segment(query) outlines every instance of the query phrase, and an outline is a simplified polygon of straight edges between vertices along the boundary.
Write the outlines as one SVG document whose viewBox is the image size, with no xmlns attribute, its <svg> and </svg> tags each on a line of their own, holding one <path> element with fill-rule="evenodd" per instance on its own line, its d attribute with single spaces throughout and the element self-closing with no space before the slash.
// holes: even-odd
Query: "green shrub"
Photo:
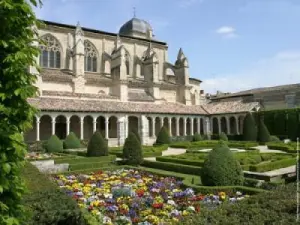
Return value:
<svg viewBox="0 0 300 225">
<path fill-rule="evenodd" d="M 263 144 L 265 144 L 265 143 L 270 141 L 270 134 L 267 128 L 264 123 L 263 118 L 260 118 L 259 121 L 258 130 L 257 139 L 258 137 L 258 142 L 259 142 Z"/>
<path fill-rule="evenodd" d="M 132 129 L 132 131 L 131 132 L 135 134 L 139 142 L 141 143 L 141 139 L 139 133 L 137 129 Z"/>
<path fill-rule="evenodd" d="M 140 165 L 143 161 L 142 149 L 141 144 L 138 140 L 135 134 L 131 132 L 126 139 L 125 142 L 123 149 L 123 158 L 126 163 L 126 164 L 133 165 Z"/>
<path fill-rule="evenodd" d="M 203 140 L 201 135 L 197 133 L 195 133 L 193 137 L 193 142 L 203 141 L 201 140 Z"/>
<path fill-rule="evenodd" d="M 170 142 L 170 136 L 168 130 L 167 131 L 166 127 L 163 126 L 159 132 L 157 136 L 156 143 L 158 145 L 162 145 L 171 143 Z"/>
<path fill-rule="evenodd" d="M 107 156 L 108 154 L 108 144 L 106 140 L 104 139 L 99 131 L 96 131 L 91 138 L 88 144 L 87 151 L 87 155 L 88 157 L 101 156 Z"/>
<path fill-rule="evenodd" d="M 245 118 L 244 120 L 243 131 L 243 137 L 244 141 L 256 141 L 257 139 L 257 129 L 254 118 L 253 117 L 251 113 L 248 113 Z"/>
<path fill-rule="evenodd" d="M 227 135 L 223 132 L 221 132 L 221 134 L 219 136 L 219 140 L 226 141 L 228 141 L 228 139 Z"/>
<path fill-rule="evenodd" d="M 70 132 L 69 135 L 68 135 L 63 143 L 64 150 L 65 149 L 74 149 L 83 147 L 81 145 L 81 143 L 80 141 L 74 132 Z"/>
<path fill-rule="evenodd" d="M 281 142 L 279 138 L 277 136 L 273 135 L 271 135 L 270 138 L 270 142 Z"/>
<path fill-rule="evenodd" d="M 167 157 L 156 157 L 156 161 L 165 162 L 175 163 L 179 164 L 195 166 L 202 167 L 204 163 L 204 160 L 194 160 L 182 159 Z"/>
<path fill-rule="evenodd" d="M 284 159 L 272 162 L 259 164 L 257 165 L 252 165 L 249 167 L 250 171 L 257 172 L 264 172 L 274 170 L 291 166 L 296 164 L 296 159 L 294 158 L 287 158 L 289 159 Z"/>
<path fill-rule="evenodd" d="M 55 135 L 52 135 L 48 140 L 46 146 L 45 145 L 46 149 L 46 150 L 48 153 L 63 152 L 63 144 L 61 140 Z"/>
<path fill-rule="evenodd" d="M 233 154 L 227 146 L 223 144 L 220 144 L 213 149 L 208 155 L 207 159 L 205 160 L 201 175 L 201 179 L 203 184 L 207 186 L 219 186 L 238 185 L 242 185 L 243 181 L 243 176 L 242 169 L 239 163 L 236 159 Z"/>
</svg>

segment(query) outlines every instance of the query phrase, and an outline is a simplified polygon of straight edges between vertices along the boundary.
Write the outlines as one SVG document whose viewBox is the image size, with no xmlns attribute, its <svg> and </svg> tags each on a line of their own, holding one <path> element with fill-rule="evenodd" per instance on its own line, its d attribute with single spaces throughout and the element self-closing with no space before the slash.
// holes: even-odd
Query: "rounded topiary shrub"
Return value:
<svg viewBox="0 0 300 225">
<path fill-rule="evenodd" d="M 68 136 L 66 138 L 63 144 L 64 149 L 72 149 L 81 148 L 82 145 L 81 144 L 80 140 L 79 140 L 74 132 L 70 132 Z"/>
<path fill-rule="evenodd" d="M 160 130 L 157 136 L 156 143 L 154 144 L 159 145 L 169 144 L 170 142 L 170 136 L 168 131 L 166 127 L 163 126 Z"/>
<path fill-rule="evenodd" d="M 107 156 L 108 154 L 108 144 L 106 140 L 104 139 L 99 131 L 96 131 L 91 138 L 88 144 L 87 151 L 87 155 L 88 157 L 99 156 Z"/>
<path fill-rule="evenodd" d="M 244 119 L 243 128 L 243 140 L 246 141 L 256 141 L 257 139 L 257 129 L 254 118 L 253 117 L 251 113 L 248 113 Z"/>
<path fill-rule="evenodd" d="M 63 143 L 56 135 L 52 135 L 48 140 L 45 146 L 47 152 L 51 153 L 58 152 L 62 152 L 63 150 Z"/>
<path fill-rule="evenodd" d="M 219 136 L 219 140 L 226 141 L 228 141 L 228 139 L 227 135 L 223 132 L 221 132 L 221 134 Z"/>
<path fill-rule="evenodd" d="M 224 143 L 220 142 L 208 155 L 204 163 L 203 167 L 201 171 L 201 180 L 203 185 L 208 186 L 221 186 L 242 185 L 243 183 L 243 173 L 241 167 L 239 163 L 230 150 Z"/>
<path fill-rule="evenodd" d="M 259 121 L 258 130 L 257 139 L 258 137 L 258 142 L 262 144 L 266 144 L 265 143 L 270 141 L 270 134 L 267 127 L 266 126 L 263 120 L 263 118 L 260 118 Z"/>
<path fill-rule="evenodd" d="M 137 129 L 132 129 L 132 131 L 131 132 L 135 134 L 139 142 L 141 142 L 141 139 L 139 133 Z"/>
<path fill-rule="evenodd" d="M 193 137 L 193 141 L 196 142 L 204 140 L 203 139 L 202 137 L 199 133 L 195 133 Z"/>
<path fill-rule="evenodd" d="M 124 160 L 126 164 L 133 165 L 139 165 L 143 162 L 142 149 L 140 141 L 137 139 L 136 135 L 132 132 L 131 131 L 125 141 L 125 143 L 123 149 L 123 160 Z"/>
<path fill-rule="evenodd" d="M 270 138 L 270 142 L 281 142 L 281 141 L 277 136 L 273 135 L 271 135 Z"/>
</svg>

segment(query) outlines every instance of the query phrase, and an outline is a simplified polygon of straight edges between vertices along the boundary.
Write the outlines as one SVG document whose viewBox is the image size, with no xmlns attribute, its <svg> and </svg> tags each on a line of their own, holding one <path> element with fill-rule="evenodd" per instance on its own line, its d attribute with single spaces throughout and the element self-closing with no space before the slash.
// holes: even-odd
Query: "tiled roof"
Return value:
<svg viewBox="0 0 300 225">
<path fill-rule="evenodd" d="M 45 96 L 61 96 L 70 97 L 85 98 L 89 98 L 106 99 L 118 99 L 118 97 L 109 95 L 102 93 L 97 94 L 81 93 L 66 92 L 58 91 L 44 91 L 46 90 L 42 91 L 42 95 Z"/>
<path fill-rule="evenodd" d="M 233 113 L 246 112 L 251 111 L 254 107 L 259 106 L 259 103 L 257 102 L 251 102 L 247 103 L 243 102 L 240 100 L 236 100 L 234 101 L 227 101 L 217 102 L 213 102 L 203 105 L 203 108 L 210 114 L 220 114 Z"/>
<path fill-rule="evenodd" d="M 62 111 L 85 112 L 113 112 L 136 113 L 152 113 L 175 114 L 197 115 L 214 114 L 222 114 L 231 113 L 246 112 L 252 110 L 255 106 L 259 106 L 257 102 L 248 103 L 244 103 L 240 101 L 217 102 L 211 103 L 206 104 L 201 106 L 197 105 L 189 106 L 177 103 L 163 102 L 161 104 L 149 103 L 128 102 L 97 100 L 64 99 L 57 98 L 53 98 L 41 97 L 42 98 L 29 99 L 28 101 L 33 105 L 37 107 L 41 110 L 48 111 Z"/>
<path fill-rule="evenodd" d="M 191 114 L 195 115 L 200 114 L 208 114 L 201 106 L 188 106 L 181 104 L 175 103 L 171 103 L 163 102 L 162 104 L 148 103 L 125 102 L 93 100 L 66 99 L 53 98 L 40 97 L 42 98 L 29 99 L 28 102 L 37 107 L 41 110 L 48 111 L 60 111 L 89 112 L 115 112 L 138 113 L 153 113 L 176 114 L 185 114 L 189 115 Z"/>
<path fill-rule="evenodd" d="M 133 101 L 154 101 L 154 98 L 150 95 L 148 94 L 144 91 L 129 91 L 128 94 L 128 100 Z"/>
</svg>

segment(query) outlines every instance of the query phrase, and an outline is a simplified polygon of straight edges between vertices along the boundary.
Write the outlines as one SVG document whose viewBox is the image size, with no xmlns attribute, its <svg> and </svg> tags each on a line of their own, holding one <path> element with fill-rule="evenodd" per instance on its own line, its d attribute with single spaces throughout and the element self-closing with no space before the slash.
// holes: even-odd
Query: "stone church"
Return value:
<svg viewBox="0 0 300 225">
<path fill-rule="evenodd" d="M 34 119 L 33 129 L 25 134 L 25 141 L 36 141 L 48 139 L 52 134 L 56 134 L 59 138 L 64 139 L 70 132 L 74 132 L 80 139 L 89 139 L 97 129 L 109 140 L 109 146 L 123 145 L 128 133 L 134 129 L 139 132 L 144 145 L 152 144 L 155 140 L 157 134 L 162 126 L 166 126 L 169 130 L 171 136 L 180 136 L 191 135 L 195 133 L 208 134 L 224 132 L 228 134 L 238 134 L 242 132 L 243 118 L 247 112 L 259 110 L 259 102 L 245 102 L 241 99 L 235 100 L 209 102 L 200 87 L 201 80 L 190 77 L 188 59 L 183 50 L 179 49 L 176 62 L 172 63 L 168 61 L 168 47 L 167 43 L 155 39 L 151 25 L 146 21 L 136 18 L 132 18 L 121 27 L 118 33 L 112 33 L 76 26 L 43 21 L 44 25 L 37 31 L 42 41 L 39 45 L 41 53 L 37 60 L 41 68 L 40 73 L 34 68 L 30 68 L 31 72 L 37 74 L 38 78 L 36 85 L 40 91 L 38 97 L 27 100 L 41 111 Z"/>
</svg>

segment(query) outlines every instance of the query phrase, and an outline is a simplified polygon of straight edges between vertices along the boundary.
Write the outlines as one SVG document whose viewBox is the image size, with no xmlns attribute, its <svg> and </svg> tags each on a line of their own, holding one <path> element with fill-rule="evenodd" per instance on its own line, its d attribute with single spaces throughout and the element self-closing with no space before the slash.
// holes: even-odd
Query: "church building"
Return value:
<svg viewBox="0 0 300 225">
<path fill-rule="evenodd" d="M 37 30 L 42 41 L 40 46 L 41 53 L 37 60 L 41 68 L 40 73 L 34 68 L 30 68 L 31 72 L 37 74 L 38 78 L 36 85 L 40 91 L 38 97 L 27 100 L 41 111 L 34 119 L 33 129 L 25 134 L 25 141 L 33 141 L 46 140 L 55 133 L 59 138 L 64 139 L 70 132 L 74 132 L 80 139 L 89 139 L 97 129 L 109 140 L 109 146 L 119 146 L 124 144 L 125 139 L 130 131 L 135 130 L 139 132 L 143 145 L 152 145 L 161 127 L 166 126 L 169 130 L 171 136 L 180 136 L 191 135 L 195 133 L 208 134 L 224 132 L 228 134 L 240 134 L 243 126 L 242 122 L 246 112 L 259 110 L 260 103 L 253 101 L 244 101 L 240 99 L 230 99 L 226 101 L 208 101 L 200 87 L 201 80 L 190 77 L 188 59 L 183 50 L 178 50 L 177 60 L 173 63 L 168 61 L 168 47 L 167 43 L 155 39 L 151 25 L 145 21 L 134 17 L 121 27 L 118 33 L 110 33 L 93 29 L 81 27 L 79 23 L 75 26 L 46 21 L 42 21 L 45 25 Z"/>
</svg>

